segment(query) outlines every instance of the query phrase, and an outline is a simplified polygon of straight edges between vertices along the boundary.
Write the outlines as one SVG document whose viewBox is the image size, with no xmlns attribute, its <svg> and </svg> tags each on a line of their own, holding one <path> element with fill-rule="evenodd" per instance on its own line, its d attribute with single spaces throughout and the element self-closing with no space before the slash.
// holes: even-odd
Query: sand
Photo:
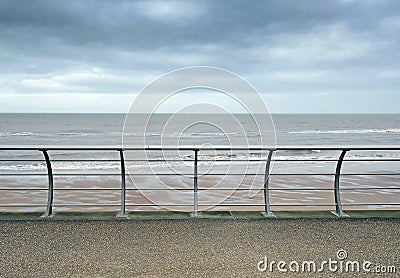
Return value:
<svg viewBox="0 0 400 278">
<path fill-rule="evenodd" d="M 189 177 L 172 177 L 168 176 L 154 177 L 134 177 L 135 186 L 128 177 L 127 182 L 127 209 L 131 211 L 160 210 L 156 205 L 162 205 L 161 209 L 184 211 L 193 211 L 193 179 Z M 54 200 L 55 211 L 77 210 L 119 210 L 121 195 L 119 176 L 113 179 L 106 177 L 102 179 L 96 177 L 86 177 L 79 179 L 68 177 L 56 177 Z M 333 177 L 329 176 L 316 177 L 294 176 L 272 176 L 270 182 L 270 202 L 273 210 L 334 210 Z M 263 181 L 262 175 L 256 178 L 228 177 L 224 179 L 216 176 L 199 177 L 199 201 L 200 209 L 213 210 L 262 210 L 264 202 L 262 189 Z M 341 182 L 341 197 L 345 209 L 390 209 L 399 208 L 399 206 L 367 205 L 359 207 L 351 205 L 355 203 L 399 203 L 398 176 L 343 176 Z M 0 204 L 5 207 L 0 207 L 0 211 L 44 211 L 47 200 L 47 180 L 42 178 L 37 180 L 0 179 L 1 188 L 9 188 L 9 191 L 1 191 L 0 198 Z M 13 191 L 12 188 L 39 188 L 43 190 L 25 190 Z M 28 204 L 35 207 L 7 207 L 6 205 L 16 205 Z M 388 187 L 388 189 L 375 190 L 364 190 L 369 187 Z M 148 190 L 136 191 L 137 187 L 149 189 L 167 189 L 162 191 Z M 352 187 L 360 188 L 355 190 L 345 190 Z M 232 190 L 217 190 L 222 188 L 232 188 Z M 259 204 L 259 206 L 245 206 L 250 204 Z M 186 189 L 172 191 L 171 188 Z M 95 189 L 97 190 L 84 190 L 84 188 Z"/>
</svg>

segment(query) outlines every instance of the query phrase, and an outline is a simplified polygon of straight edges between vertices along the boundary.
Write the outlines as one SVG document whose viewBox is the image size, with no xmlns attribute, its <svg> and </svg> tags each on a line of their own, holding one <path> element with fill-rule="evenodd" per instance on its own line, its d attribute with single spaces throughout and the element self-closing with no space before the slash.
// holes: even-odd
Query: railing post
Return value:
<svg viewBox="0 0 400 278">
<path fill-rule="evenodd" d="M 346 154 L 348 150 L 342 150 L 342 151 L 338 160 L 336 168 L 335 178 L 334 185 L 335 201 L 336 211 L 333 213 L 339 217 L 347 217 L 348 215 L 344 213 L 342 208 L 340 194 L 340 177 L 341 169 L 344 157 Z"/>
<path fill-rule="evenodd" d="M 274 216 L 270 209 L 269 194 L 269 184 L 270 166 L 272 157 L 274 150 L 269 150 L 268 156 L 265 169 L 264 182 L 264 196 L 265 208 L 263 214 L 266 217 L 274 217 Z"/>
<path fill-rule="evenodd" d="M 194 149 L 194 175 L 193 179 L 194 191 L 194 210 L 192 214 L 193 217 L 198 217 L 198 153 L 199 149 Z"/>
<path fill-rule="evenodd" d="M 118 215 L 118 217 L 126 217 L 126 178 L 125 163 L 123 149 L 119 150 L 121 167 L 121 196 L 120 211 Z"/>
<path fill-rule="evenodd" d="M 41 216 L 44 217 L 51 217 L 53 212 L 53 204 L 54 192 L 54 188 L 53 173 L 51 163 L 47 150 L 41 150 L 44 156 L 46 164 L 48 175 L 48 198 L 46 212 Z"/>
</svg>

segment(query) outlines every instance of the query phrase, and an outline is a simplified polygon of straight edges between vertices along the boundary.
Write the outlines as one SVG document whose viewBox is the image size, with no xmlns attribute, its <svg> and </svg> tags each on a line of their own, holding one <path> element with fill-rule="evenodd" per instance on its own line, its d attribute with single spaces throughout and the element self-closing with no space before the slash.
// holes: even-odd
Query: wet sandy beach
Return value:
<svg viewBox="0 0 400 278">
<path fill-rule="evenodd" d="M 193 178 L 187 177 L 149 176 L 151 177 L 135 177 L 133 182 L 127 178 L 127 211 L 143 211 L 166 210 L 193 211 Z M 80 179 L 65 177 L 56 177 L 55 182 L 55 188 L 54 199 L 55 211 L 118 210 L 121 197 L 121 183 L 119 179 L 100 179 L 96 177 L 85 177 Z M 274 176 L 270 177 L 270 201 L 272 210 L 330 210 L 334 209 L 333 177 Z M 257 210 L 262 211 L 264 202 L 262 189 L 263 177 L 259 176 L 255 179 L 229 177 L 220 182 L 217 177 L 199 177 L 199 205 L 201 210 Z M 397 176 L 343 176 L 341 180 L 341 196 L 344 209 L 395 209 L 399 206 L 369 205 L 351 206 L 355 203 L 375 204 L 380 203 L 398 203 L 399 199 L 398 180 Z M 42 206 L 40 207 L 1 207 L 0 211 L 43 211 L 47 201 L 47 181 L 44 177 L 39 179 L 23 181 L 9 178 L 0 180 L 2 187 L 10 190 L 2 190 L 0 197 L 0 205 L 20 205 L 24 204 Z M 388 189 L 368 189 L 369 187 L 384 188 Z M 28 190 L 12 190 L 16 188 L 20 188 Z M 29 191 L 29 188 L 42 189 Z M 346 190 L 351 188 L 358 188 L 353 190 Z"/>
</svg>

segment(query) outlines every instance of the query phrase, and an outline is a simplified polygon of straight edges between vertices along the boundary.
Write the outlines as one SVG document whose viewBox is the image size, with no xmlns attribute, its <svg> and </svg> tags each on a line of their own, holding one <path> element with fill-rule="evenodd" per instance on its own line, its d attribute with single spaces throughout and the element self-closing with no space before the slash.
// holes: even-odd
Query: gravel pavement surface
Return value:
<svg viewBox="0 0 400 278">
<path fill-rule="evenodd" d="M 397 274 L 379 274 L 379 277 L 400 277 L 400 219 L 280 219 L 234 220 L 208 219 L 185 219 L 183 220 L 114 220 L 100 221 L 76 220 L 0 221 L 0 277 L 276 277 L 346 277 L 350 276 L 375 277 L 378 273 L 365 273 L 361 269 L 359 273 L 330 272 L 327 265 L 323 273 L 301 272 L 279 272 L 275 264 L 272 271 L 259 272 L 257 268 L 258 262 L 267 256 L 269 260 L 290 262 L 295 261 L 301 265 L 302 261 L 315 260 L 318 269 L 323 260 L 338 260 L 337 253 L 341 248 L 347 252 L 347 258 L 342 262 L 358 260 L 361 264 L 365 259 L 371 262 L 370 271 L 375 271 L 375 265 L 386 266 L 394 265 L 397 269 Z"/>
</svg>

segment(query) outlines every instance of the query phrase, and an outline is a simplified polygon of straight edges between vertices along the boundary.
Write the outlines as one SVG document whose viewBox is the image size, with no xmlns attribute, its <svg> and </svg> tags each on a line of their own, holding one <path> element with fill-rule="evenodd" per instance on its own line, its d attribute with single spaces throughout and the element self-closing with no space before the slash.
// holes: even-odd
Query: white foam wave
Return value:
<svg viewBox="0 0 400 278">
<path fill-rule="evenodd" d="M 113 162 L 103 162 L 99 161 L 87 162 L 76 162 L 70 161 L 72 162 L 53 162 L 52 165 L 53 170 L 108 170 L 119 169 L 119 163 Z M 28 164 L 24 165 L 20 164 L 12 165 L 6 165 L 0 166 L 0 171 L 45 171 L 46 167 L 45 163 L 36 163 L 34 164 Z"/>
<path fill-rule="evenodd" d="M 199 164 L 203 166 L 210 165 L 222 166 L 231 165 L 248 165 L 265 164 L 267 157 L 267 153 L 237 153 L 233 154 L 227 153 L 219 153 L 215 154 L 198 154 Z M 120 169 L 120 163 L 117 161 L 100 161 L 58 161 L 52 162 L 52 166 L 55 171 L 82 171 L 87 170 L 91 171 L 102 170 L 116 170 Z M 279 163 L 290 164 L 297 164 L 314 163 L 318 164 L 325 163 L 335 163 L 340 155 L 327 154 L 316 152 L 312 152 L 305 154 L 289 153 L 286 155 L 274 155 L 272 160 L 279 160 Z M 140 161 L 133 163 L 129 163 L 129 168 L 144 169 L 149 168 L 184 167 L 193 167 L 193 154 L 181 157 L 168 157 L 174 161 L 164 161 L 163 157 L 154 158 L 150 161 Z M 41 163 L 27 164 L 0 165 L 0 171 L 46 171 L 46 166 L 44 162 Z M 348 154 L 345 159 L 354 159 L 371 160 L 385 158 L 400 159 L 400 153 L 388 153 L 384 154 Z M 324 160 L 333 160 L 331 162 Z M 369 164 L 374 162 L 365 162 Z"/>
<path fill-rule="evenodd" d="M 46 133 L 30 132 L 26 131 L 23 131 L 19 132 L 0 132 L 0 137 L 29 137 L 33 136 L 38 137 L 48 137 L 67 136 L 86 136 L 91 134 L 93 133 L 87 132 L 72 132 L 74 131 L 68 132 L 70 131 L 64 132 Z"/>
<path fill-rule="evenodd" d="M 170 133 L 172 134 L 166 133 L 146 133 L 146 136 L 151 137 L 175 138 L 211 138 L 218 137 L 233 136 L 240 135 L 240 133 L 232 132 L 185 132 L 181 133 Z M 138 136 L 138 134 L 127 134 L 130 136 Z"/>
<path fill-rule="evenodd" d="M 0 137 L 10 137 L 19 136 L 23 137 L 28 136 L 32 136 L 39 135 L 38 133 L 30 132 L 0 132 Z"/>
<path fill-rule="evenodd" d="M 379 133 L 400 133 L 400 128 L 388 128 L 384 129 L 349 129 L 329 130 L 311 130 L 291 131 L 287 133 L 294 134 L 358 134 Z"/>
</svg>

